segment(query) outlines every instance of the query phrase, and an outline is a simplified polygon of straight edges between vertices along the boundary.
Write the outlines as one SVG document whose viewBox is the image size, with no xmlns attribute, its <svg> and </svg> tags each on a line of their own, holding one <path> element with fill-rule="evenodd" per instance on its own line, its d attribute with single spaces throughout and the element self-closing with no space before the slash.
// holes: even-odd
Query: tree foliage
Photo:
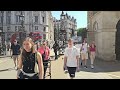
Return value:
<svg viewBox="0 0 120 90">
<path fill-rule="evenodd" d="M 77 36 L 81 36 L 83 41 L 84 38 L 87 38 L 87 32 L 86 28 L 79 28 L 77 31 Z"/>
<path fill-rule="evenodd" d="M 80 28 L 78 29 L 77 30 L 77 36 L 82 36 L 83 31 L 84 33 L 84 28 Z"/>
</svg>

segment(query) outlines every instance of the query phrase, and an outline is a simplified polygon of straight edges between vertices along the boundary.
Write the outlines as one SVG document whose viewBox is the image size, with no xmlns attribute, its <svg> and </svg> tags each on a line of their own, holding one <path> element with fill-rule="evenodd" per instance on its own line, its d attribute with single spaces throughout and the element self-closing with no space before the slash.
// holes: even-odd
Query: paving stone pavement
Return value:
<svg viewBox="0 0 120 90">
<path fill-rule="evenodd" d="M 93 69 L 90 68 L 90 61 L 89 59 L 87 64 L 88 68 L 87 69 L 81 66 L 80 67 L 80 72 L 76 72 L 76 76 L 75 79 L 120 79 L 120 62 L 107 62 L 96 59 L 95 62 L 95 68 Z M 13 60 L 9 57 L 3 57 L 5 58 L 0 58 L 0 79 L 16 79 L 16 70 L 13 68 L 14 66 Z M 69 77 L 68 72 L 66 75 L 63 70 L 63 65 L 64 59 L 63 61 L 63 56 L 60 56 L 58 60 L 55 60 L 51 62 L 51 66 L 52 64 L 51 68 L 52 78 L 50 79 L 69 79 Z M 54 53 L 52 49 L 51 52 L 51 56 L 54 56 Z M 49 77 L 45 78 L 48 79 L 49 79 Z M 8 70 L 5 69 L 10 69 Z M 4 71 L 5 70 L 7 71 Z"/>
</svg>

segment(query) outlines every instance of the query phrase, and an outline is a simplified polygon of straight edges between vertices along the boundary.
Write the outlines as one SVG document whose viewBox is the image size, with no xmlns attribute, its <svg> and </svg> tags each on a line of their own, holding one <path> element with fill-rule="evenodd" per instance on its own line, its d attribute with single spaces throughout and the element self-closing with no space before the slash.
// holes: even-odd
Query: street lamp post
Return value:
<svg viewBox="0 0 120 90">
<path fill-rule="evenodd" d="M 1 11 L 2 16 L 1 20 L 2 18 L 1 22 L 2 20 L 2 25 L 1 32 L 2 30 L 1 37 L 2 43 L 1 48 L 2 50 L 4 45 L 5 41 L 4 43 L 5 39 L 4 33 L 3 29 L 3 25 L 4 17 L 4 11 Z"/>
<path fill-rule="evenodd" d="M 19 31 L 19 42 L 22 47 L 23 38 L 24 40 L 26 36 L 26 34 L 24 28 L 24 16 L 22 10 L 21 13 L 19 16 L 19 18 L 21 22 L 21 27 Z"/>
<path fill-rule="evenodd" d="M 2 49 L 4 41 L 3 43 L 4 40 L 2 39 L 4 38 L 3 35 L 3 18 L 4 14 L 3 16 L 4 12 L 5 11 L 1 11 L 1 15 L 2 13 L 1 18 L 1 29 L 0 34 L 1 32 L 1 36 L 0 41 L 1 39 L 0 44 L 0 55 L 2 53 Z"/>
</svg>

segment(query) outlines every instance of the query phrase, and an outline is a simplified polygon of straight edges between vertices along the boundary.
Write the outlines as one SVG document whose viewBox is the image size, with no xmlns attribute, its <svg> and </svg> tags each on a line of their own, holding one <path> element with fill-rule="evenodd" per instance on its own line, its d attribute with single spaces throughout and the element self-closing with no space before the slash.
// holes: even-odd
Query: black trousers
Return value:
<svg viewBox="0 0 120 90">
<path fill-rule="evenodd" d="M 67 67 L 68 71 L 70 77 L 75 77 L 76 67 Z"/>
<path fill-rule="evenodd" d="M 45 60 L 43 61 L 44 71 L 44 79 L 45 77 L 48 66 L 48 61 L 50 60 Z"/>
<path fill-rule="evenodd" d="M 54 50 L 55 55 L 55 59 L 57 59 L 58 58 L 57 54 L 57 50 Z"/>
</svg>

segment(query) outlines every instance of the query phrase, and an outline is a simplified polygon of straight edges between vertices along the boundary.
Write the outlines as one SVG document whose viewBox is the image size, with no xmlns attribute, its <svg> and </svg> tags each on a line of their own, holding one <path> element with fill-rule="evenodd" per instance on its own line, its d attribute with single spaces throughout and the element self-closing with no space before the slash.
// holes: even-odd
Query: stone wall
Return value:
<svg viewBox="0 0 120 90">
<path fill-rule="evenodd" d="M 115 50 L 115 42 L 116 34 L 115 36 L 116 30 L 116 25 L 117 23 L 120 19 L 120 12 L 116 11 L 102 11 L 97 13 L 93 16 L 92 17 L 90 25 L 92 25 L 92 30 L 90 30 L 95 32 L 93 33 L 95 34 L 92 36 L 89 35 L 91 34 L 89 30 L 88 34 L 88 38 L 91 40 L 94 40 L 94 35 L 95 35 L 95 42 L 97 47 L 96 48 L 97 50 L 96 55 L 97 57 L 103 59 L 101 60 L 111 61 L 116 59 Z M 98 23 L 95 25 L 93 24 Z"/>
</svg>

